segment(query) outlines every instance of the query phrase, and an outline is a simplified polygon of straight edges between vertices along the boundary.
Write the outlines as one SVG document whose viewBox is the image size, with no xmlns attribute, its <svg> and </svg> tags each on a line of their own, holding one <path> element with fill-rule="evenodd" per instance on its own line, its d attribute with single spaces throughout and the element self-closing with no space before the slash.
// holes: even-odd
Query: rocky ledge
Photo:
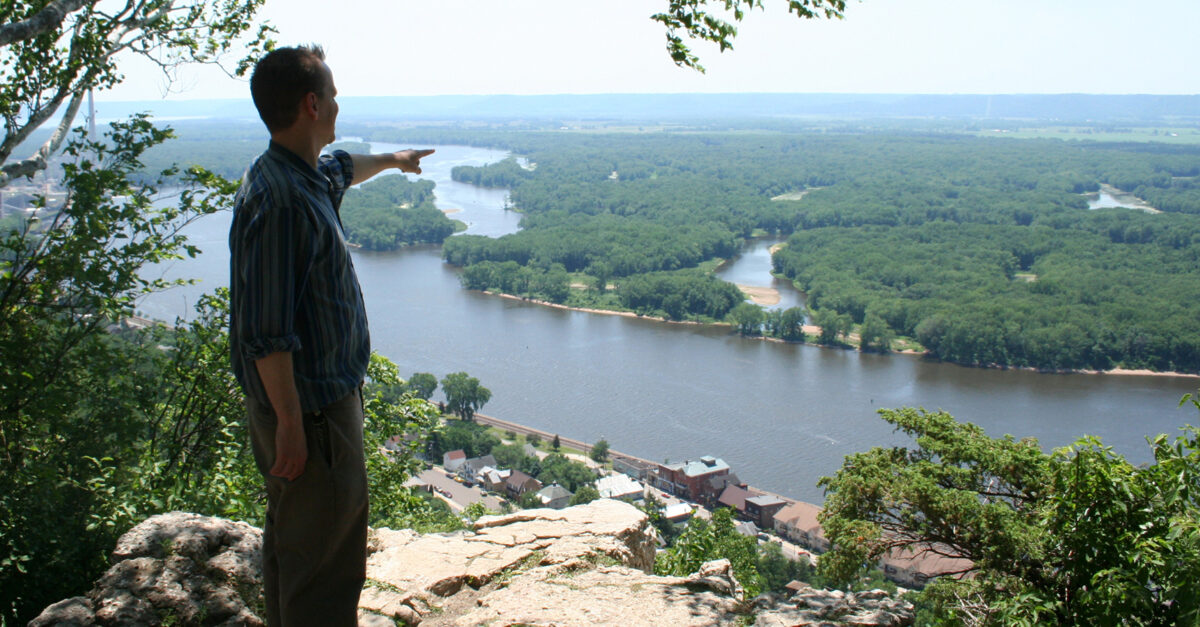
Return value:
<svg viewBox="0 0 1200 627">
<path fill-rule="evenodd" d="M 361 626 L 418 625 L 621 625 L 907 625 L 912 623 L 912 606 L 879 590 L 855 594 L 808 589 L 788 599 L 769 596 L 746 600 L 726 560 L 707 563 L 699 572 L 685 578 L 650 575 L 657 538 L 643 513 L 625 502 L 601 500 L 562 510 L 538 509 L 480 519 L 470 532 L 422 535 L 403 530 L 378 529 L 371 532 L 367 582 L 360 601 Z M 248 524 L 184 513 L 171 513 L 149 518 L 122 537 L 113 553 L 113 565 L 87 595 L 64 600 L 49 607 L 29 625 L 260 625 L 261 583 L 258 567 L 261 532 Z"/>
</svg>

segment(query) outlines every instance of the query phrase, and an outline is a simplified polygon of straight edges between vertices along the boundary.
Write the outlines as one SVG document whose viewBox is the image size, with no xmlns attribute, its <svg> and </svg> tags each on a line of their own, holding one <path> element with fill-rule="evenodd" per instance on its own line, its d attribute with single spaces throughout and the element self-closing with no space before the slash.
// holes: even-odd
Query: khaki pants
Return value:
<svg viewBox="0 0 1200 627">
<path fill-rule="evenodd" d="M 335 403 L 303 417 L 308 456 L 303 474 L 293 482 L 267 474 L 275 459 L 276 418 L 271 409 L 249 398 L 246 402 L 252 446 L 258 468 L 265 479 L 268 503 L 262 550 L 266 623 L 271 627 L 353 627 L 357 625 L 357 604 L 365 579 L 368 503 L 363 437 L 363 418 L 360 391 L 356 390 Z"/>
</svg>

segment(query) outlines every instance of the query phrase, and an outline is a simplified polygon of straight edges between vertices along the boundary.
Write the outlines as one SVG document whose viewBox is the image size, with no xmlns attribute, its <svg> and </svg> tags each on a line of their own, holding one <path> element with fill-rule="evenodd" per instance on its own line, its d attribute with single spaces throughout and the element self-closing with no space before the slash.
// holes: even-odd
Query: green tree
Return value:
<svg viewBox="0 0 1200 627">
<path fill-rule="evenodd" d="M 573 492 L 582 486 L 594 482 L 596 475 L 592 470 L 582 463 L 570 460 L 562 454 L 552 453 L 541 460 L 541 469 L 536 478 L 546 485 L 556 483 Z"/>
<path fill-rule="evenodd" d="M 464 420 L 471 421 L 474 415 L 491 397 L 491 391 L 480 385 L 479 379 L 469 376 L 465 371 L 448 374 L 441 382 L 442 388 L 445 395 L 447 408 L 458 415 Z"/>
<path fill-rule="evenodd" d="M 797 307 L 793 307 L 785 310 L 780 314 L 779 333 L 779 338 L 789 341 L 797 341 L 802 342 L 806 340 L 803 328 L 805 318 L 804 309 Z"/>
<path fill-rule="evenodd" d="M 22 2 L 4 2 L 0 9 L 0 52 L 7 61 L 0 67 L 0 110 L 4 111 L 5 135 L 0 147 L 0 189 L 16 178 L 45 170 L 66 139 L 84 98 L 92 90 L 110 88 L 123 80 L 116 62 L 125 55 L 136 54 L 163 68 L 166 79 L 172 78 L 174 68 L 187 63 L 219 63 L 255 25 L 252 19 L 264 0 L 232 0 L 220 3 L 203 0 L 171 0 L 127 4 L 123 7 L 101 7 L 93 0 L 34 0 Z M 62 114 L 49 138 L 32 155 L 15 161 L 10 159 L 15 149 L 56 114 Z M 247 56 L 237 64 L 237 73 L 243 73 L 268 44 L 269 27 L 261 26 L 246 44 L 249 48 Z"/>
<path fill-rule="evenodd" d="M 439 461 L 444 453 L 456 450 L 463 450 L 467 457 L 479 457 L 489 453 L 500 444 L 499 439 L 489 433 L 486 427 L 482 425 L 461 420 L 448 420 L 442 429 L 438 430 L 431 439 L 429 446 L 429 455 Z"/>
<path fill-rule="evenodd" d="M 747 598 L 757 596 L 762 590 L 762 580 L 757 569 L 758 552 L 756 538 L 740 535 L 735 528 L 732 509 L 722 507 L 713 513 L 711 522 L 702 518 L 695 517 L 690 520 L 687 528 L 676 540 L 673 546 L 659 554 L 655 562 L 655 574 L 683 576 L 696 572 L 706 562 L 719 559 L 728 559 L 732 566 L 734 575 L 745 591 Z"/>
<path fill-rule="evenodd" d="M 570 506 L 585 504 L 589 503 L 600 498 L 598 490 L 592 484 L 588 484 L 579 487 L 574 493 L 569 501 Z"/>
<path fill-rule="evenodd" d="M 177 234 L 185 220 L 226 206 L 233 187 L 197 168 L 183 176 L 185 188 L 176 207 L 155 208 L 156 184 L 134 184 L 144 151 L 171 136 L 140 116 L 110 125 L 103 137 L 72 137 L 70 131 L 86 93 L 111 87 L 122 79 L 116 63 L 125 54 L 142 55 L 168 72 L 183 63 L 215 63 L 254 27 L 252 19 L 262 0 L 224 2 L 171 0 L 106 7 L 87 0 L 37 0 L 0 4 L 0 106 L 4 119 L 4 137 L 0 145 L 0 189 L 18 177 L 36 174 L 61 161 L 64 201 L 37 200 L 37 217 L 5 221 L 0 234 L 0 355 L 0 422 L 0 623 L 23 624 L 47 603 L 87 588 L 101 568 L 120 528 L 144 506 L 192 495 L 207 503 L 238 480 L 221 473 L 219 484 L 195 485 L 193 477 L 244 460 L 213 461 L 237 433 L 218 403 L 207 416 L 194 408 L 220 400 L 212 393 L 228 380 L 214 373 L 179 373 L 174 365 L 184 358 L 204 362 L 210 355 L 186 338 L 173 362 L 159 358 L 142 332 L 107 333 L 133 312 L 133 304 L 145 293 L 166 287 L 166 282 L 140 278 L 143 265 L 197 252 Z M 56 115 L 49 137 L 30 154 L 14 158 L 17 148 Z M 193 408 L 156 406 L 163 394 L 200 402 Z M 262 28 L 248 45 L 250 57 L 261 53 L 269 31 Z M 226 506 L 236 509 L 243 500 L 233 499 Z M 159 375 L 184 375 L 182 382 Z M 180 336 L 203 332 L 189 327 Z M 135 492 L 129 481 L 150 491 Z M 173 167 L 162 176 L 176 178 Z"/>
<path fill-rule="evenodd" d="M 435 432 L 439 421 L 437 408 L 426 400 L 407 394 L 398 401 L 389 400 L 384 391 L 403 383 L 395 363 L 377 354 L 372 354 L 368 366 L 368 381 L 363 393 L 364 439 L 371 503 L 370 524 L 377 527 L 412 528 L 423 532 L 461 529 L 462 523 L 448 508 L 432 507 L 427 499 L 415 489 L 402 485 L 422 467 L 415 454 L 425 449 L 427 442 Z M 398 434 L 396 449 L 388 450 L 384 447 L 385 441 Z"/>
<path fill-rule="evenodd" d="M 589 453 L 591 459 L 599 463 L 602 463 L 608 460 L 609 444 L 606 439 L 602 438 L 593 445 Z"/>
<path fill-rule="evenodd" d="M 1136 467 L 1091 436 L 1046 455 L 1035 441 L 988 437 L 978 426 L 956 422 L 949 414 L 902 409 L 880 411 L 882 418 L 916 439 L 917 448 L 879 448 L 850 456 L 835 476 L 820 479 L 828 497 L 820 520 L 835 549 L 821 557 L 821 573 L 833 581 L 847 582 L 890 550 L 929 551 L 970 560 L 968 566 L 938 580 L 922 593 L 922 603 L 931 616 L 952 617 L 968 611 L 986 624 L 1087 624 L 1180 625 L 1200 622 L 1200 522 L 1200 438 L 1190 425 L 1173 442 L 1162 434 L 1151 442 L 1155 463 Z"/>
<path fill-rule="evenodd" d="M 537 491 L 529 490 L 521 495 L 518 500 L 518 504 L 521 509 L 529 509 L 542 508 L 543 504 L 538 495 Z"/>
<path fill-rule="evenodd" d="M 586 272 L 594 278 L 594 286 L 596 291 L 600 293 L 605 293 L 608 287 L 608 283 L 612 276 L 612 269 L 610 265 L 603 261 L 597 261 L 588 267 Z"/>
<path fill-rule="evenodd" d="M 742 302 L 733 308 L 729 315 L 735 324 L 739 334 L 743 336 L 756 336 L 762 334 L 762 326 L 766 318 L 763 308 L 760 306 L 752 303 Z"/>
<path fill-rule="evenodd" d="M 867 313 L 859 332 L 860 338 L 860 347 L 863 351 L 874 349 L 884 352 L 889 351 L 894 334 L 881 317 L 873 313 Z"/>
<path fill-rule="evenodd" d="M 552 446 L 553 450 L 557 452 L 561 449 L 561 441 L 559 435 L 556 433 L 552 441 Z"/>
<path fill-rule="evenodd" d="M 781 594 L 787 593 L 787 584 L 794 580 L 806 582 L 815 587 L 823 587 L 816 577 L 815 568 L 804 558 L 793 560 L 784 555 L 780 544 L 775 542 L 767 542 L 760 545 L 757 559 L 756 568 L 762 579 L 763 591 Z"/>
<path fill-rule="evenodd" d="M 649 494 L 644 500 L 642 505 L 637 507 L 646 513 L 652 526 L 656 529 L 660 537 L 667 546 L 671 546 L 683 530 L 680 525 L 675 524 L 663 515 L 663 503 L 656 498 L 653 494 Z"/>
<path fill-rule="evenodd" d="M 491 455 L 494 457 L 499 468 L 522 469 L 525 467 L 525 459 L 527 456 L 524 451 L 523 446 L 514 443 L 497 445 L 491 449 Z"/>
<path fill-rule="evenodd" d="M 812 322 L 820 328 L 820 334 L 818 340 L 821 344 L 831 345 L 838 343 L 839 339 L 847 335 L 851 327 L 852 321 L 848 315 L 840 314 L 834 309 L 821 308 L 812 311 Z"/>
<path fill-rule="evenodd" d="M 197 252 L 178 236 L 178 230 L 188 219 L 227 207 L 231 186 L 198 169 L 187 174 L 188 187 L 177 206 L 157 208 L 151 203 L 157 188 L 129 181 L 144 150 L 170 136 L 141 117 L 112 125 L 104 144 L 73 140 L 66 146 L 62 182 L 68 194 L 61 204 L 46 207 L 16 230 L 0 234 L 0 354 L 21 358 L 0 360 L 0 527 L 0 597 L 12 601 L 0 610 L 11 622 L 69 592 L 87 588 L 121 529 L 92 519 L 93 507 L 102 508 L 128 475 L 113 466 L 132 467 L 143 453 L 138 442 L 144 437 L 158 438 L 167 452 L 170 435 L 158 432 L 179 415 L 155 408 L 158 393 L 173 388 L 175 381 L 155 382 L 159 360 L 129 333 L 130 342 L 107 331 L 129 316 L 141 295 L 168 286 L 168 282 L 140 277 L 142 266 Z M 181 456 L 180 472 L 191 472 L 190 456 Z M 26 572 L 28 563 L 51 564 Z M 216 437 L 201 445 L 219 446 Z"/>
<path fill-rule="evenodd" d="M 708 9 L 709 0 L 673 0 L 665 12 L 653 15 L 652 19 L 667 26 L 667 51 L 677 65 L 695 68 L 703 73 L 704 69 L 680 35 L 695 39 L 717 43 L 721 52 L 733 47 L 732 43 L 737 33 L 735 25 L 728 20 L 735 22 L 742 20 L 746 11 L 763 7 L 762 0 L 731 0 L 724 3 L 725 15 L 715 14 Z M 799 18 L 810 19 L 823 16 L 827 18 L 841 18 L 845 7 L 845 0 L 788 0 L 788 10 Z"/>
<path fill-rule="evenodd" d="M 436 377 L 430 373 L 416 372 L 411 375 L 406 384 L 407 390 L 411 391 L 415 397 L 425 400 L 429 400 L 436 389 L 438 383 Z"/>
</svg>

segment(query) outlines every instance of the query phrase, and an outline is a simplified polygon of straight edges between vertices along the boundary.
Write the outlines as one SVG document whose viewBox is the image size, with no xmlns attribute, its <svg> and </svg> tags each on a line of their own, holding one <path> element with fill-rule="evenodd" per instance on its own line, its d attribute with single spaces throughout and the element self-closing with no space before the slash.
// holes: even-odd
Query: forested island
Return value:
<svg viewBox="0 0 1200 627">
<path fill-rule="evenodd" d="M 351 243 L 372 250 L 389 250 L 417 243 L 440 243 L 465 225 L 451 220 L 433 204 L 434 182 L 425 180 L 410 181 L 404 176 L 393 175 L 381 177 L 346 191 L 340 211 L 347 238 Z"/>
<path fill-rule="evenodd" d="M 763 234 L 793 234 L 774 258 L 775 271 L 807 294 L 813 323 L 834 328 L 824 336 L 834 341 L 864 327 L 880 348 L 891 335 L 915 339 L 934 357 L 963 364 L 1060 370 L 1125 368 L 1197 372 L 1200 360 L 1200 148 L 1146 143 L 1122 144 L 968 137 L 948 134 L 580 134 L 526 133 L 504 139 L 537 168 L 521 168 L 511 159 L 482 168 L 456 167 L 455 180 L 510 188 L 513 205 L 526 214 L 521 232 L 499 238 L 461 237 L 446 242 L 445 260 L 464 267 L 463 285 L 580 306 L 623 310 L 675 319 L 737 322 L 746 333 L 781 334 L 769 315 L 729 317 L 743 299 L 735 288 L 711 276 L 711 260 L 731 257 L 745 238 Z M 1159 213 L 1117 208 L 1089 210 L 1085 195 L 1103 184 L 1135 194 Z"/>
</svg>

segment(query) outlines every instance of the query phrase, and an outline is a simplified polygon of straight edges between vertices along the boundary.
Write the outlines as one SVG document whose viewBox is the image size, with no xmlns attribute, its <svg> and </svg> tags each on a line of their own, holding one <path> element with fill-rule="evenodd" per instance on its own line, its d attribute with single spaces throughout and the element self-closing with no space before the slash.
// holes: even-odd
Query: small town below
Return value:
<svg viewBox="0 0 1200 627">
<path fill-rule="evenodd" d="M 709 455 L 672 463 L 657 463 L 610 449 L 606 441 L 589 444 L 484 415 L 474 413 L 472 427 L 450 419 L 451 430 L 468 429 L 490 432 L 497 443 L 489 452 L 472 458 L 461 448 L 442 452 L 439 459 L 425 458 L 426 468 L 406 484 L 424 489 L 447 504 L 454 512 L 463 512 L 472 506 L 499 513 L 532 508 L 561 509 L 603 497 L 626 501 L 647 512 L 660 528 L 659 545 L 661 550 L 696 518 L 711 520 L 714 512 L 726 508 L 732 513 L 736 532 L 764 546 L 775 545 L 786 559 L 812 567 L 830 546 L 818 518 L 822 507 L 753 488 L 742 480 L 725 460 Z M 878 574 L 904 588 L 920 588 L 938 575 L 966 570 L 971 562 L 928 552 L 894 551 L 880 559 Z M 533 459 L 543 464 L 537 478 L 515 466 L 529 470 Z M 807 586 L 802 581 L 787 581 L 781 594 Z M 556 463 L 574 469 L 566 472 L 556 469 Z M 401 438 L 393 437 L 386 446 L 394 447 Z"/>
</svg>

